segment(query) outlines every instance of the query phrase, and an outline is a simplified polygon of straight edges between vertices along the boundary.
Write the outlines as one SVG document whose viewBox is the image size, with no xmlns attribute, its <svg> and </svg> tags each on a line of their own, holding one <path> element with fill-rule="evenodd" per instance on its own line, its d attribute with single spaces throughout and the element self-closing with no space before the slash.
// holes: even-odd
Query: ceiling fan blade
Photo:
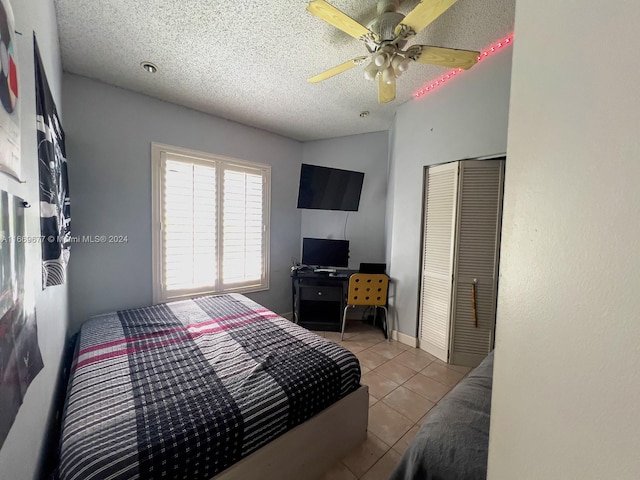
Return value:
<svg viewBox="0 0 640 480">
<path fill-rule="evenodd" d="M 371 31 L 336 8 L 323 0 L 313 0 L 308 4 L 307 9 L 310 13 L 323 20 L 353 37 L 359 39 L 369 34 L 374 35 Z"/>
<path fill-rule="evenodd" d="M 419 4 L 408 14 L 396 28 L 395 33 L 399 34 L 403 27 L 403 25 L 412 30 L 416 34 L 421 31 L 455 3 L 458 0 L 421 0 Z"/>
<path fill-rule="evenodd" d="M 395 79 L 390 85 L 383 81 L 381 73 L 378 76 L 378 99 L 380 104 L 388 103 L 395 99 L 396 90 Z"/>
<path fill-rule="evenodd" d="M 361 64 L 368 57 L 364 56 L 360 56 L 332 68 L 326 71 L 308 79 L 307 81 L 310 83 L 316 83 L 327 79 L 344 72 L 356 66 Z"/>
<path fill-rule="evenodd" d="M 424 64 L 438 65 L 453 68 L 461 68 L 467 70 L 477 63 L 479 52 L 474 51 L 446 48 L 422 45 L 414 45 L 407 50 L 408 57 L 416 62 Z"/>
</svg>

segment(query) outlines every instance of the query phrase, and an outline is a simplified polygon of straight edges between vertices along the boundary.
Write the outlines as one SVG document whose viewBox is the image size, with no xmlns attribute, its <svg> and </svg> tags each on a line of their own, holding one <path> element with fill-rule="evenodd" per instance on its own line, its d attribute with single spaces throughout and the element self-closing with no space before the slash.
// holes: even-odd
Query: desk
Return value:
<svg viewBox="0 0 640 480">
<path fill-rule="evenodd" d="M 315 273 L 311 271 L 293 271 L 291 275 L 292 281 L 293 314 L 295 322 L 310 330 L 329 331 L 341 331 L 341 324 L 343 312 L 346 305 L 349 277 L 356 270 L 339 270 L 335 276 L 327 273 Z"/>
</svg>

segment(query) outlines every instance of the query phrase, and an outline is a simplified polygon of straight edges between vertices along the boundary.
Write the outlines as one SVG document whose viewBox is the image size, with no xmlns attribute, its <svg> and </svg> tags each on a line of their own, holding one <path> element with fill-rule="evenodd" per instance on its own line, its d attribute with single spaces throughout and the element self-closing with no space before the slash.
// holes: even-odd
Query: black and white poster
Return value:
<svg viewBox="0 0 640 480">
<path fill-rule="evenodd" d="M 43 367 L 42 359 L 38 343 L 33 295 L 25 293 L 25 270 L 26 266 L 25 247 L 28 240 L 26 236 L 23 200 L 4 191 L 0 191 L 0 371 L 0 449 L 7 436 L 29 385 Z"/>
<path fill-rule="evenodd" d="M 37 42 L 34 33 L 36 96 L 36 110 L 39 174 L 40 208 L 42 244 L 43 278 L 43 287 L 64 284 L 70 252 L 70 206 L 64 134 L 39 53 Z"/>
</svg>

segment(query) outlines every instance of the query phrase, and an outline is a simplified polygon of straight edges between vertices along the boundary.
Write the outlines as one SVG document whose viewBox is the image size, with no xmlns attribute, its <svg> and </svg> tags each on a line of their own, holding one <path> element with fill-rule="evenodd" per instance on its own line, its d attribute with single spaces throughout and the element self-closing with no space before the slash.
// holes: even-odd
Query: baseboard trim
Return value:
<svg viewBox="0 0 640 480">
<path fill-rule="evenodd" d="M 419 344 L 418 338 L 405 334 L 396 330 L 392 330 L 391 335 L 392 339 L 404 344 L 412 347 L 417 348 Z"/>
</svg>

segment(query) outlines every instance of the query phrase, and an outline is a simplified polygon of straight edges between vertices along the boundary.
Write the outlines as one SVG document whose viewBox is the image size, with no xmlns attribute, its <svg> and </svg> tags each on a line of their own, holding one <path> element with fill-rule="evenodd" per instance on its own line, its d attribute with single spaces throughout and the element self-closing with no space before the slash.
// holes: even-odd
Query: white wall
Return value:
<svg viewBox="0 0 640 480">
<path fill-rule="evenodd" d="M 151 141 L 272 165 L 271 234 L 271 272 L 269 290 L 247 295 L 256 301 L 277 312 L 291 312 L 290 259 L 298 254 L 300 239 L 300 212 L 296 209 L 297 187 L 303 144 L 286 138 L 74 75 L 64 74 L 65 125 L 67 137 L 67 153 L 70 160 L 69 175 L 74 235 L 127 235 L 129 240 L 127 244 L 74 244 L 71 266 L 71 330 L 75 330 L 91 315 L 119 309 L 152 304 L 151 213 Z"/>
<path fill-rule="evenodd" d="M 313 210 L 302 209 L 301 237 L 344 239 L 350 240 L 350 250 L 349 267 L 356 270 L 361 262 L 382 263 L 385 258 L 385 213 L 388 166 L 388 131 L 369 133 L 303 143 L 302 163 L 365 172 L 359 208 L 357 212 Z M 295 258 L 300 260 L 301 246 Z M 298 183 L 294 185 L 297 193 Z"/>
<path fill-rule="evenodd" d="M 635 60 L 640 39 L 640 3 L 636 0 L 621 1 L 604 11 L 602 1 L 586 0 L 579 3 L 538 0 L 517 3 L 501 262 L 488 478 L 493 479 L 640 479 L 640 292 L 640 88 L 640 64 Z"/>
<path fill-rule="evenodd" d="M 40 244 L 27 245 L 27 281 L 32 283 L 37 292 L 36 305 L 38 340 L 45 367 L 36 377 L 28 389 L 22 405 L 6 440 L 0 451 L 0 479 L 5 480 L 38 478 L 40 457 L 44 452 L 48 423 L 54 403 L 54 396 L 61 358 L 66 339 L 68 319 L 67 285 L 51 287 L 41 292 L 41 255 Z M 17 29 L 22 35 L 16 37 L 18 46 L 21 140 L 22 176 L 26 183 L 20 184 L 0 172 L 0 188 L 25 199 L 33 206 L 26 210 L 27 236 L 40 236 L 39 213 L 38 167 L 36 143 L 35 97 L 33 31 L 37 34 L 41 56 L 51 90 L 64 124 L 64 117 L 61 102 L 61 64 L 59 50 L 57 27 L 53 2 L 45 0 L 20 0 L 12 2 Z"/>
<path fill-rule="evenodd" d="M 396 294 L 390 302 L 397 317 L 399 331 L 411 336 L 416 336 L 417 328 L 420 275 L 423 176 L 424 166 L 441 163 L 502 153 L 506 152 L 507 125 L 512 48 L 507 48 L 475 66 L 471 70 L 422 98 L 407 102 L 398 109 L 391 137 L 390 182 L 389 191 L 393 201 L 388 210 L 387 231 L 389 273 L 395 284 Z"/>
</svg>

